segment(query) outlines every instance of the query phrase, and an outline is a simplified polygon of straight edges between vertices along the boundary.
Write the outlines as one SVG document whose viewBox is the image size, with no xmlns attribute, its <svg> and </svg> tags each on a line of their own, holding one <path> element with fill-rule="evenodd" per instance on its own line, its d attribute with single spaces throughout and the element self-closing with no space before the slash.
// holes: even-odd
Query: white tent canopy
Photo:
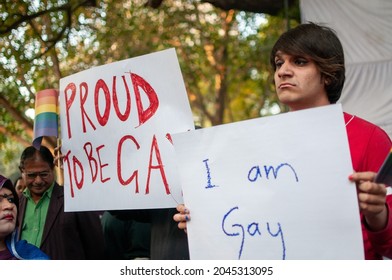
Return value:
<svg viewBox="0 0 392 280">
<path fill-rule="evenodd" d="M 340 101 L 345 111 L 363 118 L 380 126 L 392 137 L 392 11 L 392 1 L 386 0 L 301 0 L 300 5 L 302 22 L 310 21 L 327 25 L 335 30 L 341 40 L 345 52 L 346 72 L 346 80 Z"/>
</svg>

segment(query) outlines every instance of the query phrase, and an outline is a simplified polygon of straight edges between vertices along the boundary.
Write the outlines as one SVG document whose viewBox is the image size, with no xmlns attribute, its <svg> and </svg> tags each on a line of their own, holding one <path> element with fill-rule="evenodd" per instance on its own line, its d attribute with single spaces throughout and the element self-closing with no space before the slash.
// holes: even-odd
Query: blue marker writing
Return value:
<svg viewBox="0 0 392 280">
<path fill-rule="evenodd" d="M 253 222 L 246 226 L 245 226 L 240 223 L 234 223 L 230 225 L 228 221 L 231 216 L 233 212 L 239 210 L 237 206 L 230 209 L 223 217 L 221 227 L 224 234 L 230 237 L 240 237 L 240 244 L 239 248 L 238 259 L 242 259 L 241 258 L 246 240 L 246 238 L 257 237 L 257 236 L 262 237 L 260 223 L 257 222 Z M 286 259 L 286 246 L 281 225 L 278 221 L 277 225 L 277 229 L 274 233 L 271 229 L 271 223 L 267 222 L 266 225 L 266 229 L 270 237 L 276 238 L 280 237 L 280 241 L 282 250 L 282 260 Z"/>
<path fill-rule="evenodd" d="M 205 164 L 207 176 L 207 186 L 205 188 L 207 189 L 217 187 L 217 186 L 212 184 L 211 181 L 212 181 L 211 177 L 211 173 L 210 168 L 208 164 L 209 159 L 206 159 L 202 161 L 205 163 Z"/>
<path fill-rule="evenodd" d="M 292 172 L 297 183 L 299 181 L 298 178 L 297 174 L 294 168 L 288 163 L 282 163 L 275 168 L 274 166 L 270 166 L 264 165 L 264 171 L 265 179 L 269 180 L 272 171 L 273 179 L 277 179 L 281 168 L 286 167 Z M 254 166 L 249 170 L 248 175 L 248 180 L 252 182 L 254 182 L 260 178 L 263 178 L 263 173 L 260 167 L 261 166 Z"/>
</svg>

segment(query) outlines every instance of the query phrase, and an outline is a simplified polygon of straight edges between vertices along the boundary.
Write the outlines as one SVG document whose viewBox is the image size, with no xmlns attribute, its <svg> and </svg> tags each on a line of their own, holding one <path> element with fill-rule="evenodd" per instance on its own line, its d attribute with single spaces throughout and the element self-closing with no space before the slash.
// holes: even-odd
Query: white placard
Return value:
<svg viewBox="0 0 392 280">
<path fill-rule="evenodd" d="M 175 49 L 166 50 L 93 68 L 61 79 L 59 95 L 62 149 L 64 164 L 65 211 L 162 208 L 173 207 L 183 200 L 174 158 L 174 151 L 170 134 L 194 129 L 193 119 Z"/>
<path fill-rule="evenodd" d="M 272 260 L 289 259 L 364 259 L 364 254 L 360 220 L 355 185 L 348 180 L 352 167 L 342 110 L 340 104 L 322 107 L 197 130 L 173 135 L 173 139 L 178 162 L 185 204 L 189 208 L 191 219 L 188 223 L 188 234 L 191 259 L 268 259 Z"/>
</svg>

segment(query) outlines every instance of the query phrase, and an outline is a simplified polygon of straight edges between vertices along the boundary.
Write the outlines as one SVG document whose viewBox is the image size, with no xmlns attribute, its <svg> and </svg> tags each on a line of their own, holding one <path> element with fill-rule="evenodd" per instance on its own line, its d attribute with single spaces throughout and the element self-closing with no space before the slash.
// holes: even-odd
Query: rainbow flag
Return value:
<svg viewBox="0 0 392 280">
<path fill-rule="evenodd" d="M 36 93 L 35 104 L 34 134 L 33 141 L 33 145 L 36 149 L 40 149 L 41 144 L 44 136 L 51 136 L 58 137 L 58 91 L 54 89 L 46 89 Z"/>
</svg>

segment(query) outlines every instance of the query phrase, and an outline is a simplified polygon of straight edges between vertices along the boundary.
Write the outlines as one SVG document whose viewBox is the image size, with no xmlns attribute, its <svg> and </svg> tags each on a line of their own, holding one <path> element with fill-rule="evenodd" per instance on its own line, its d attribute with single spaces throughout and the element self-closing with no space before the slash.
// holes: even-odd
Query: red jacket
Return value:
<svg viewBox="0 0 392 280">
<path fill-rule="evenodd" d="M 391 149 L 392 145 L 391 141 L 388 135 L 379 127 L 356 116 L 355 117 L 346 113 L 344 115 L 352 160 L 353 170 L 357 172 L 368 171 L 377 172 L 381 166 L 385 158 Z M 365 259 L 381 259 L 385 256 L 392 259 L 392 215 L 391 211 L 392 207 L 392 196 L 388 195 L 387 198 L 387 204 L 389 212 L 389 218 L 387 226 L 384 230 L 377 232 L 370 231 L 366 226 L 363 215 L 361 213 L 362 231 L 364 240 L 365 254 Z"/>
</svg>

